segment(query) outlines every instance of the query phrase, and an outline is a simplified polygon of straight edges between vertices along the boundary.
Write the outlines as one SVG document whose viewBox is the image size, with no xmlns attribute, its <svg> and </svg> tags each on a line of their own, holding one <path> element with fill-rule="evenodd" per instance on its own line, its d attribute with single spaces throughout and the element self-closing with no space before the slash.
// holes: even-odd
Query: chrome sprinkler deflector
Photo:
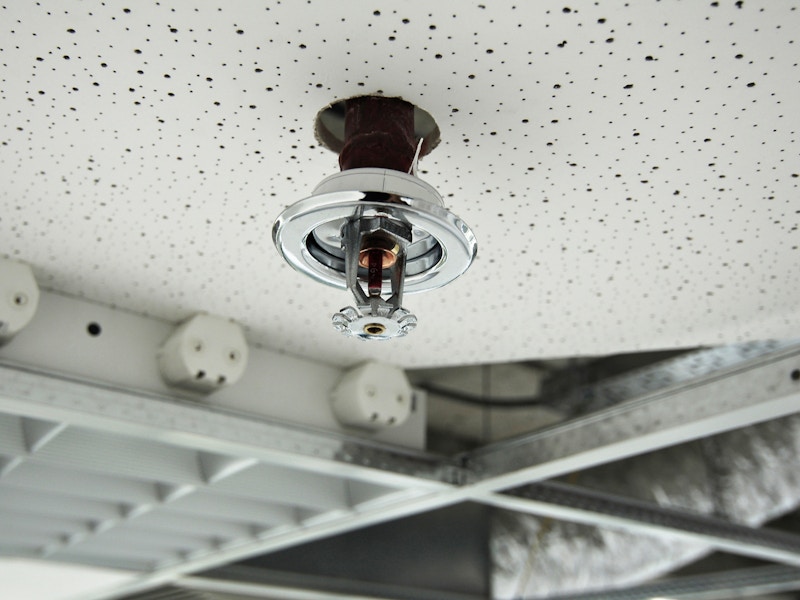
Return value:
<svg viewBox="0 0 800 600">
<path fill-rule="evenodd" d="M 388 339 L 405 336 L 417 326 L 417 318 L 402 306 L 403 295 L 430 290 L 445 285 L 466 271 L 477 253 L 475 236 L 466 224 L 446 209 L 440 195 L 429 185 L 410 173 L 388 168 L 355 166 L 324 179 L 309 196 L 280 213 L 273 227 L 273 240 L 284 258 L 292 267 L 323 283 L 350 290 L 356 305 L 344 308 L 333 315 L 333 325 L 339 332 L 362 339 Z M 402 119 L 413 113 L 413 106 L 399 99 L 364 97 L 348 100 L 347 115 L 362 110 L 354 119 L 368 135 L 359 141 L 358 134 L 345 135 L 345 146 L 339 159 L 343 167 L 366 162 L 389 163 L 406 160 L 393 144 L 389 158 L 382 154 L 382 143 L 393 143 L 393 134 L 375 143 L 375 133 L 381 134 L 382 118 L 400 113 Z M 412 153 L 408 170 L 412 172 L 416 157 Z M 365 120 L 364 111 L 373 119 Z M 348 162 L 343 161 L 349 148 Z"/>
</svg>

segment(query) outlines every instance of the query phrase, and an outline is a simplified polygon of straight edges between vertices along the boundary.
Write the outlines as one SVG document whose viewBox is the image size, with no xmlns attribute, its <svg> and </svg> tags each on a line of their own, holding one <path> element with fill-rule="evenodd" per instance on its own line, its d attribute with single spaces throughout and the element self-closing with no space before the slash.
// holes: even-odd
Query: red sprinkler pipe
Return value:
<svg viewBox="0 0 800 600">
<path fill-rule="evenodd" d="M 377 96 L 364 96 L 347 100 L 345 106 L 345 137 L 344 146 L 339 156 L 339 163 L 342 171 L 357 168 L 386 168 L 406 173 L 410 172 L 416 150 L 417 142 L 414 131 L 414 109 L 413 105 L 398 98 L 388 98 Z"/>
</svg>

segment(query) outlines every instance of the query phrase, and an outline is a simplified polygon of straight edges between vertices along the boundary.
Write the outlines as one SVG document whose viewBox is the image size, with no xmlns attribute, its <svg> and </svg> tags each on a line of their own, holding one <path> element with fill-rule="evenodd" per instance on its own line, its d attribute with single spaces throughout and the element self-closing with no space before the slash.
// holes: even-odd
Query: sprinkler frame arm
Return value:
<svg viewBox="0 0 800 600">
<path fill-rule="evenodd" d="M 352 309 L 358 313 L 357 322 L 344 324 L 340 316 L 347 308 L 334 315 L 334 325 L 343 332 L 358 337 L 391 337 L 386 335 L 389 330 L 386 321 L 401 318 L 407 323 L 416 322 L 416 317 L 401 307 L 405 277 L 405 249 L 410 240 L 410 226 L 407 233 L 408 239 L 404 236 L 395 234 L 400 226 L 394 221 L 391 231 L 379 225 L 389 223 L 387 216 L 377 217 L 364 217 L 361 210 L 357 215 L 347 221 L 342 229 L 342 247 L 345 252 L 345 278 L 347 287 L 354 296 L 357 308 Z M 358 274 L 361 253 L 370 235 L 377 234 L 391 238 L 396 244 L 397 252 L 393 265 L 388 268 L 389 272 L 390 294 L 385 300 L 380 290 L 365 292 Z M 375 274 L 379 280 L 383 279 L 384 268 L 378 265 L 379 273 Z M 364 224 L 374 224 L 364 231 Z M 337 323 L 346 326 L 338 328 Z M 406 328 L 405 332 L 410 331 L 411 327 Z"/>
</svg>

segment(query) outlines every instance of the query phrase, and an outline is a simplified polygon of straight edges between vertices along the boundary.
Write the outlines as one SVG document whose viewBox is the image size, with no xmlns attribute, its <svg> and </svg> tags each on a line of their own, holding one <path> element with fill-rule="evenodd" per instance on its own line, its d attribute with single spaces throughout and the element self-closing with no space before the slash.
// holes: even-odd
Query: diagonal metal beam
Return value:
<svg viewBox="0 0 800 600">
<path fill-rule="evenodd" d="M 787 566 L 766 566 L 746 569 L 739 569 L 700 575 L 679 577 L 658 582 L 622 589 L 553 596 L 549 600 L 650 600 L 656 598 L 668 598 L 676 600 L 725 600 L 800 590 L 800 569 Z"/>
<path fill-rule="evenodd" d="M 575 416 L 605 409 L 625 401 L 643 397 L 653 393 L 711 376 L 751 362 L 757 358 L 772 355 L 781 350 L 797 346 L 800 340 L 775 340 L 753 341 L 709 348 L 690 352 L 584 386 L 567 395 L 543 398 L 544 403 L 566 415 Z"/>
<path fill-rule="evenodd" d="M 465 463 L 475 478 L 474 489 L 492 492 L 561 475 L 788 415 L 800 411 L 800 347 L 792 346 L 733 369 L 725 370 L 703 379 L 681 385 L 513 440 L 492 445 L 463 456 Z"/>
<path fill-rule="evenodd" d="M 290 600 L 485 600 L 485 596 L 474 593 L 449 591 L 416 586 L 412 577 L 403 585 L 381 581 L 371 581 L 364 578 L 353 580 L 345 578 L 275 570 L 243 565 L 228 565 L 198 575 L 182 577 L 174 583 L 177 588 L 211 592 L 219 594 L 240 594 L 255 598 Z M 135 597 L 124 600 L 137 600 Z"/>
<path fill-rule="evenodd" d="M 654 504 L 560 483 L 546 482 L 531 484 L 504 494 L 494 494 L 484 500 L 495 506 L 517 511 L 600 527 L 608 527 L 683 539 L 737 554 L 793 565 L 800 567 L 800 535 L 762 528 L 755 528 L 700 514 L 659 506 Z"/>
<path fill-rule="evenodd" d="M 0 364 L 0 411 L 28 418 L 67 422 L 72 425 L 198 449 L 211 454 L 216 452 L 260 460 L 327 475 L 340 476 L 390 486 L 440 489 L 457 475 L 456 463 L 443 457 L 409 449 L 372 442 L 366 439 L 249 417 L 185 401 L 54 376 L 40 374 L 22 368 Z"/>
</svg>

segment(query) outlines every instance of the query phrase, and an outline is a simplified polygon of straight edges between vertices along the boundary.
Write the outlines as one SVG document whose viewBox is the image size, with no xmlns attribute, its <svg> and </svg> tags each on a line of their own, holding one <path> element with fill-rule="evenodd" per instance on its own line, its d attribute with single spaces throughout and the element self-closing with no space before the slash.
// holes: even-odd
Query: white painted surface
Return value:
<svg viewBox="0 0 800 600">
<path fill-rule="evenodd" d="M 17 600 L 76 600 L 96 591 L 112 585 L 121 585 L 136 578 L 137 574 L 116 570 L 23 559 L 0 558 L 0 597 Z"/>
<path fill-rule="evenodd" d="M 0 361 L 8 361 L 36 369 L 82 379 L 86 378 L 121 388 L 153 393 L 166 397 L 173 396 L 254 416 L 329 430 L 356 432 L 351 429 L 344 429 L 334 415 L 327 397 L 341 374 L 341 370 L 326 364 L 289 355 L 261 347 L 249 347 L 248 365 L 240 381 L 206 396 L 180 391 L 165 384 L 159 370 L 156 356 L 159 347 L 174 330 L 173 324 L 155 318 L 45 291 L 41 295 L 38 311 L 29 325 L 10 343 L 0 348 Z M 420 395 L 416 409 L 403 425 L 371 433 L 361 430 L 357 434 L 384 442 L 420 448 L 425 445 L 425 397 Z"/>
</svg>

